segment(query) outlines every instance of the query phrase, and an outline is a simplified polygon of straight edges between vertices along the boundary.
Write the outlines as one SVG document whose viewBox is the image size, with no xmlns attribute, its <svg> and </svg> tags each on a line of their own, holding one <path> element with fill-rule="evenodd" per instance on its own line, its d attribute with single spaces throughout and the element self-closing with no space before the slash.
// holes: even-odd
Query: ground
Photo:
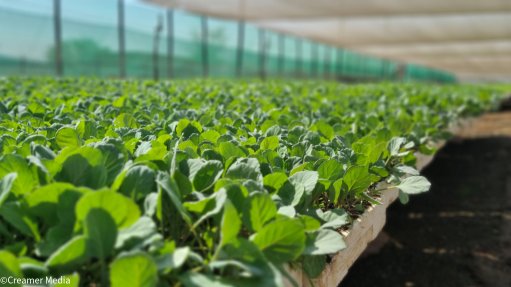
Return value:
<svg viewBox="0 0 511 287">
<path fill-rule="evenodd" d="M 412 197 L 410 203 L 404 206 L 397 202 L 388 209 L 387 224 L 379 241 L 386 242 L 378 252 L 359 259 L 352 267 L 340 286 L 477 286 L 506 287 L 511 286 L 511 112 L 502 112 L 483 116 L 475 120 L 469 129 L 464 129 L 439 152 L 432 163 L 422 172 L 432 183 L 431 192 Z"/>
</svg>

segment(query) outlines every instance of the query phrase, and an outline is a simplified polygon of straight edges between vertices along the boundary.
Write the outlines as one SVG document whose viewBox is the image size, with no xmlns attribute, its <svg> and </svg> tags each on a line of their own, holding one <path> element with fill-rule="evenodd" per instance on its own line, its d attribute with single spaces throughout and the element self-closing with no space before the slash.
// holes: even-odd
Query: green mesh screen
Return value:
<svg viewBox="0 0 511 287">
<path fill-rule="evenodd" d="M 284 35 L 284 55 L 283 72 L 283 76 L 288 77 L 298 77 L 297 64 L 297 58 L 298 60 L 297 51 L 297 40 L 295 37 L 289 36 Z"/>
<path fill-rule="evenodd" d="M 53 23 L 52 21 L 53 1 L 49 0 L 27 1 L 22 0 L 16 1 L 10 1 L 2 0 L 0 8 L 0 37 L 2 40 L 0 43 L 0 75 L 53 75 L 55 71 L 54 57 L 52 53 L 54 45 Z"/>
<path fill-rule="evenodd" d="M 356 52 L 305 39 L 261 29 L 252 24 L 200 16 L 177 10 L 171 10 L 137 1 L 127 0 L 120 6 L 118 0 L 61 0 L 61 53 L 63 76 L 120 77 L 123 73 L 129 78 L 181 78 L 210 77 L 231 78 L 239 76 L 248 78 L 261 77 L 302 77 L 307 78 L 428 81 L 452 82 L 457 80 L 452 74 L 422 66 L 409 64 L 405 65 L 388 60 L 362 55 Z M 56 38 L 54 32 L 54 0 L 0 0 L 0 75 L 56 75 Z M 119 10 L 124 12 L 124 58 L 120 55 Z"/>
</svg>

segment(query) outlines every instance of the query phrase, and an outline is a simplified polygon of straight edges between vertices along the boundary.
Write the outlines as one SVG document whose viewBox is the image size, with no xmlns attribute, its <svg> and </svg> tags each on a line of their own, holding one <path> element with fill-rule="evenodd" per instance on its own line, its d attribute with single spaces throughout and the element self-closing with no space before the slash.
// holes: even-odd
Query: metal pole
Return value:
<svg viewBox="0 0 511 287">
<path fill-rule="evenodd" d="M 167 9 L 167 63 L 167 74 L 169 78 L 173 78 L 173 68 L 174 48 L 174 23 L 173 10 L 171 9 Z"/>
<path fill-rule="evenodd" d="M 53 0 L 54 31 L 55 51 L 55 70 L 57 76 L 63 76 L 62 48 L 61 27 L 61 0 Z"/>
<path fill-rule="evenodd" d="M 259 44 L 260 48 L 259 55 L 260 55 L 259 59 L 260 77 L 264 80 L 266 76 L 265 70 L 266 52 L 266 45 L 265 32 L 263 29 L 259 29 L 259 34 L 258 32 L 259 40 Z"/>
<path fill-rule="evenodd" d="M 159 41 L 161 32 L 163 29 L 163 20 L 160 14 L 158 17 L 157 27 L 156 25 L 155 30 L 153 46 L 153 79 L 158 81 L 159 77 L 159 58 L 158 60 L 159 54 Z"/>
<path fill-rule="evenodd" d="M 278 48 L 279 52 L 278 69 L 278 74 L 281 76 L 283 76 L 284 66 L 284 60 L 285 48 L 284 35 L 279 33 L 278 36 Z"/>
<path fill-rule="evenodd" d="M 241 19 L 238 23 L 238 35 L 237 44 L 236 65 L 236 73 L 237 77 L 242 77 L 243 65 L 243 60 L 244 42 L 245 26 L 245 22 Z"/>
<path fill-rule="evenodd" d="M 209 68 L 208 53 L 208 24 L 207 17 L 205 16 L 201 16 L 201 28 L 202 34 L 201 32 L 202 38 L 202 59 L 203 73 L 203 77 L 208 77 Z"/>
<path fill-rule="evenodd" d="M 296 65 L 297 75 L 299 75 L 299 77 L 302 73 L 302 64 L 303 66 L 302 59 L 303 55 L 302 54 L 302 40 L 298 38 L 296 40 Z"/>
<path fill-rule="evenodd" d="M 118 0 L 118 37 L 119 59 L 119 75 L 122 79 L 126 76 L 125 55 L 125 36 L 124 7 L 124 0 Z"/>
<path fill-rule="evenodd" d="M 325 52 L 325 61 L 324 70 L 326 71 L 325 74 L 326 78 L 330 78 L 332 74 L 331 69 L 331 47 L 327 46 Z"/>
<path fill-rule="evenodd" d="M 336 69 L 337 77 L 340 77 L 342 73 L 342 69 L 343 61 L 342 56 L 343 58 L 343 53 L 341 49 L 339 48 L 336 49 L 337 54 Z"/>
<path fill-rule="evenodd" d="M 391 80 L 392 78 L 391 62 L 388 59 L 385 63 L 385 73 L 386 79 Z"/>
<path fill-rule="evenodd" d="M 311 69 L 312 71 L 312 75 L 315 77 L 319 76 L 318 75 L 318 69 L 317 65 L 318 57 L 318 48 L 317 44 L 313 42 L 312 45 L 311 49 L 312 65 Z"/>
</svg>

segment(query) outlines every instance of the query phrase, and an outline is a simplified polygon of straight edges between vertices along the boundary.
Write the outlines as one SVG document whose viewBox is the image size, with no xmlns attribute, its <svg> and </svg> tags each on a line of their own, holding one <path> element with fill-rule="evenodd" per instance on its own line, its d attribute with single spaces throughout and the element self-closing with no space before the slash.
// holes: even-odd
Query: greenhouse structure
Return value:
<svg viewBox="0 0 511 287">
<path fill-rule="evenodd" d="M 0 0 L 0 286 L 203 287 L 273 286 L 277 287 L 424 286 L 511 286 L 511 0 L 364 0 Z"/>
</svg>

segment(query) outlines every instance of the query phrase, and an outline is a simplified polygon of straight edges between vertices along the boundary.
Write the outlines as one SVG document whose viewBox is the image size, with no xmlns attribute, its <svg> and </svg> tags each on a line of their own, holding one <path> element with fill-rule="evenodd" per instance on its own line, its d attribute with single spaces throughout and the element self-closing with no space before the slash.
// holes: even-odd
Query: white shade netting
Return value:
<svg viewBox="0 0 511 287">
<path fill-rule="evenodd" d="M 466 74 L 488 76 L 488 72 L 499 76 L 511 74 L 511 0 L 370 0 L 366 1 L 354 0 L 225 0 L 148 0 L 146 1 L 202 14 L 232 19 L 245 19 L 265 28 L 308 38 L 380 57 L 420 64 L 453 72 L 459 75 Z"/>
</svg>

